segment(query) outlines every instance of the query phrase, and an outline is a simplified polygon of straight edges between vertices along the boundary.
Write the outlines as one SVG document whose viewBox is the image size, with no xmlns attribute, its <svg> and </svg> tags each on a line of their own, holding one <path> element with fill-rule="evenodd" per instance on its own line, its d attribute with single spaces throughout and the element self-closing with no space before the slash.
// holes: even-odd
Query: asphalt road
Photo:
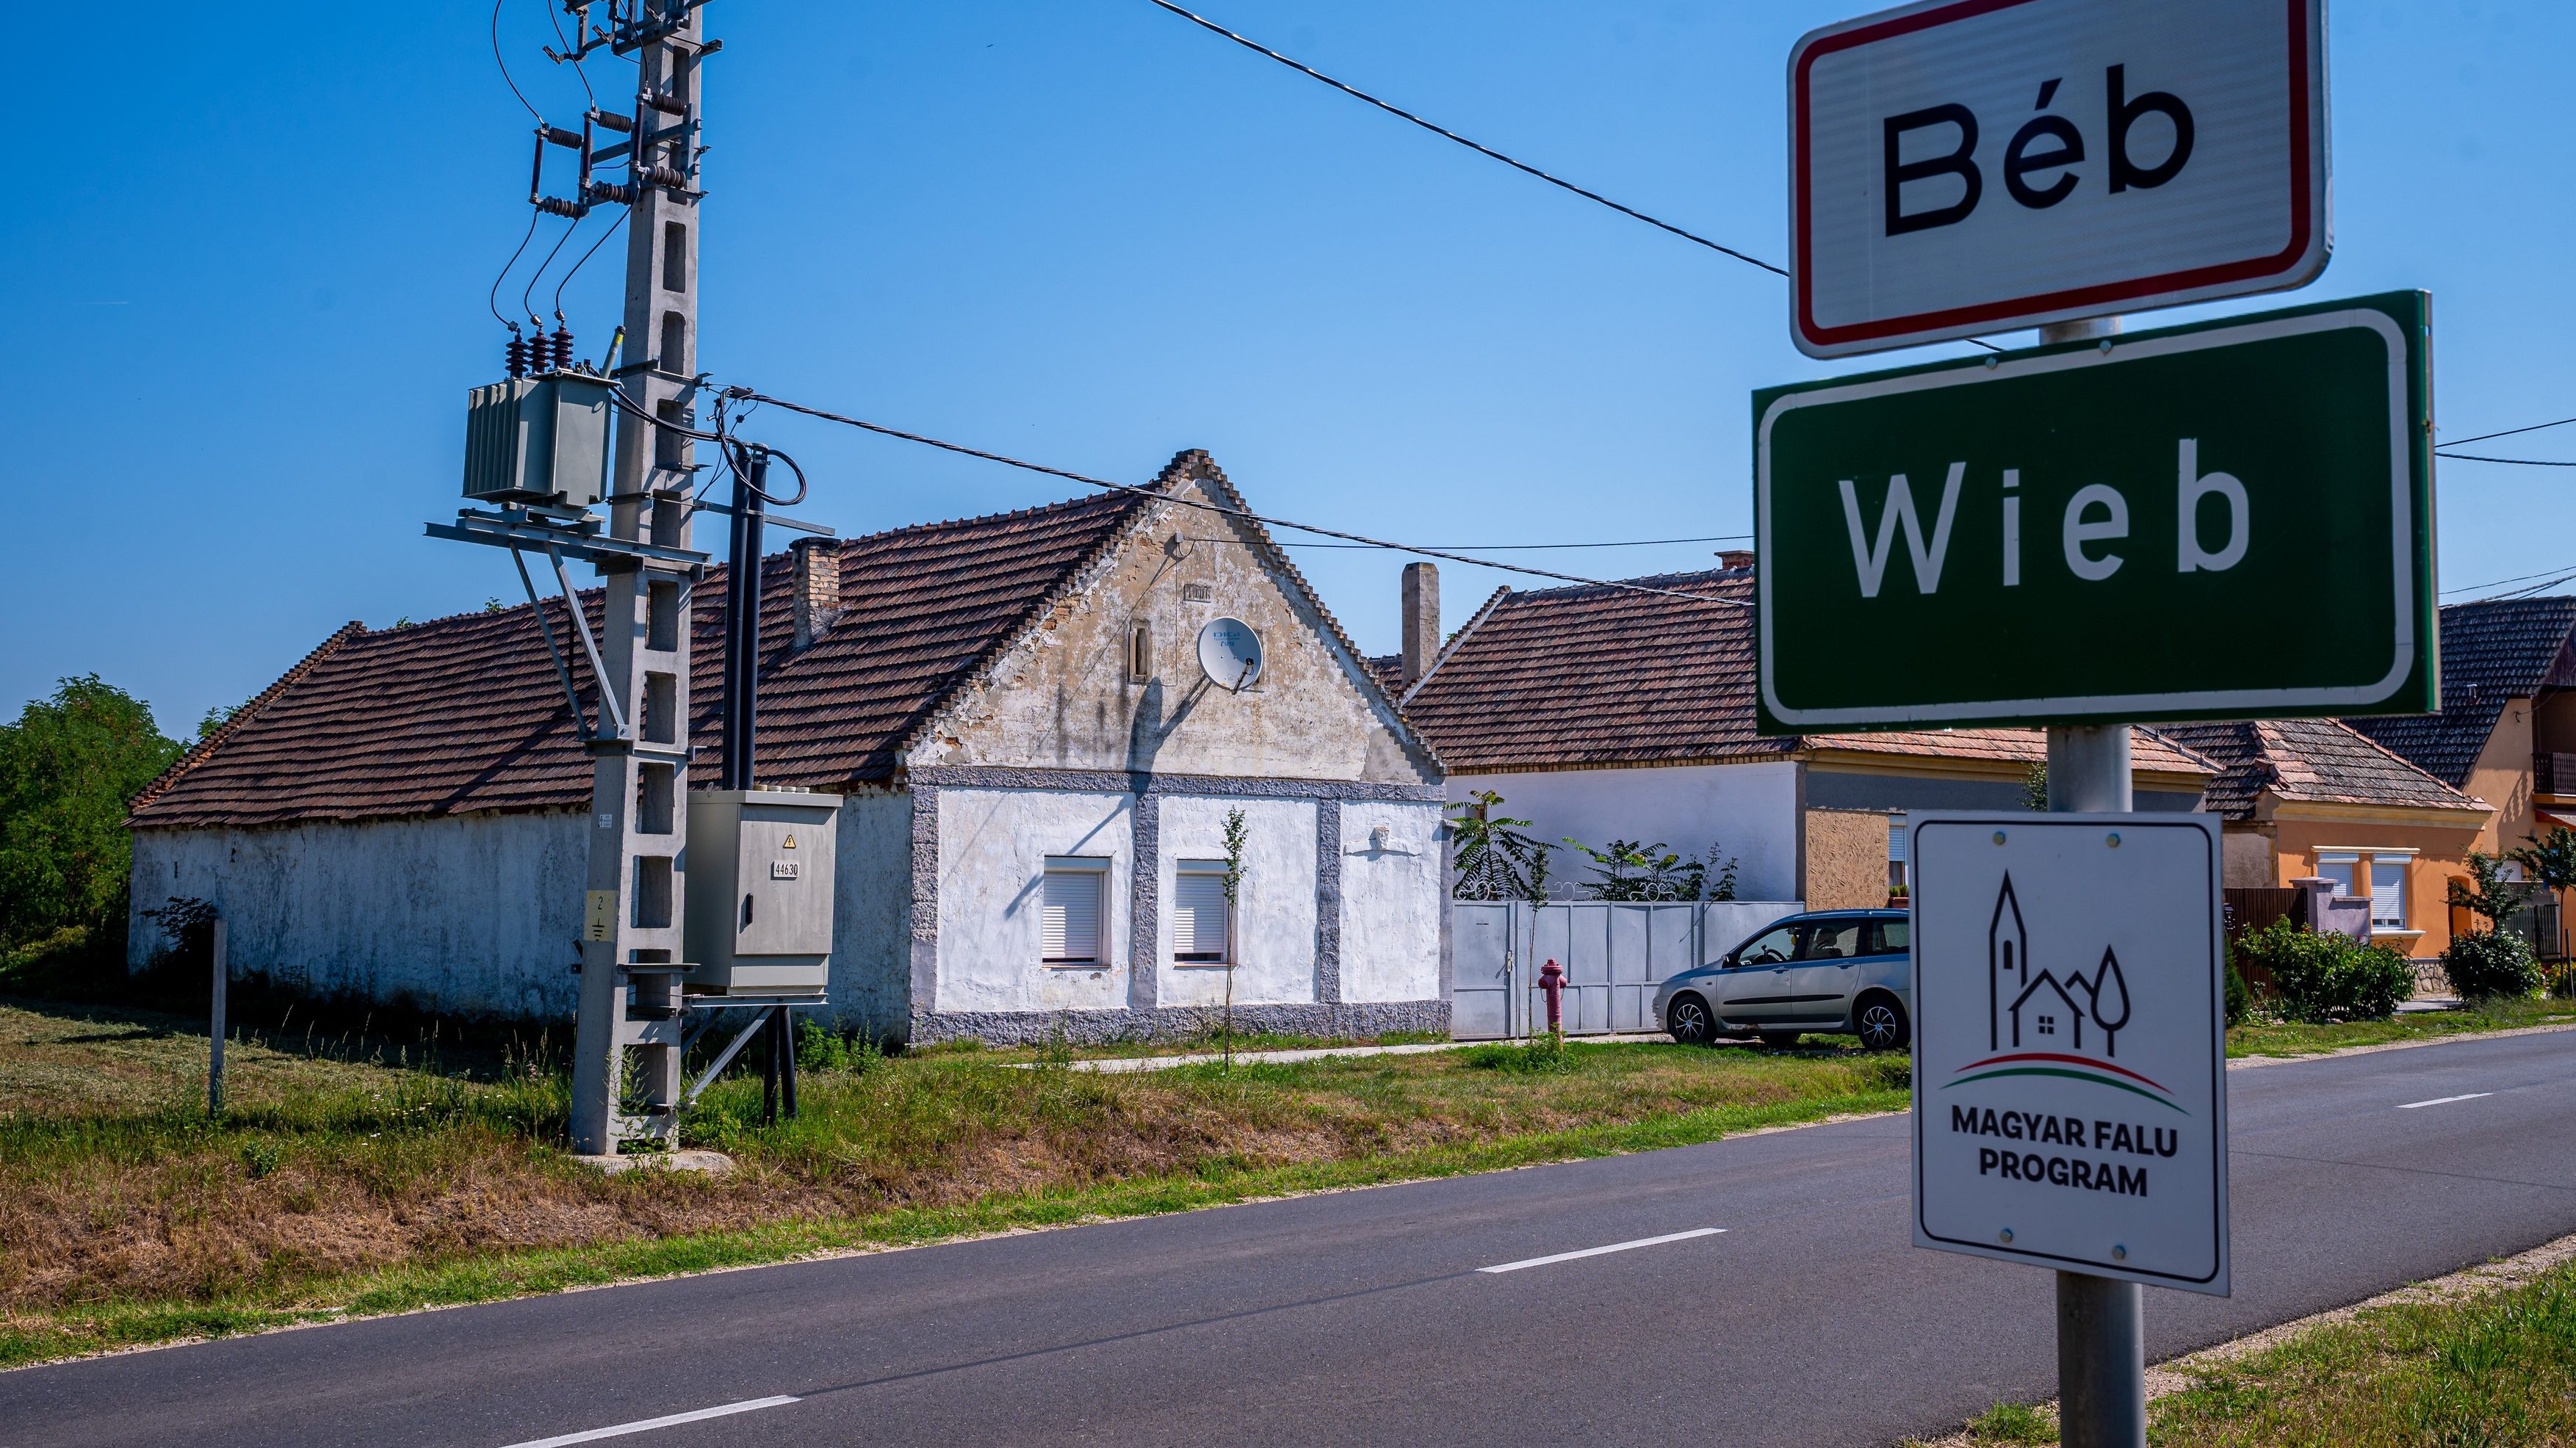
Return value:
<svg viewBox="0 0 2576 1448">
<path fill-rule="evenodd" d="M 1870 1444 L 1951 1427 L 1995 1400 L 2053 1393 L 2052 1278 L 2042 1271 L 1910 1247 L 1907 1121 L 1891 1116 L 1625 1157 L 337 1325 L 0 1374 L 0 1441 L 12 1445 L 524 1445 L 670 1415 L 733 1407 L 725 1415 L 592 1440 L 664 1448 L 746 1444 L 1447 1444 Z M 2182 1352 L 2576 1232 L 2576 1035 L 2555 1032 L 2230 1071 L 2236 1296 L 2226 1300 L 2149 1289 L 2150 1356 Z M 1703 1235 L 1497 1272 L 1525 1259 L 1689 1232 Z"/>
</svg>

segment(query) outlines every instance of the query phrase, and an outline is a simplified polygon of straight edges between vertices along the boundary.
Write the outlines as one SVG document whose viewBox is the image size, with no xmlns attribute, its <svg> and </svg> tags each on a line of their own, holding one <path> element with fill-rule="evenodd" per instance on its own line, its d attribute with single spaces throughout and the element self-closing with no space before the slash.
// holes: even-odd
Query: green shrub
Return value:
<svg viewBox="0 0 2576 1448">
<path fill-rule="evenodd" d="M 2242 1025 L 2251 1011 L 2253 993 L 2230 957 L 2226 965 L 2224 983 L 2226 1025 L 2231 1028 Z"/>
<path fill-rule="evenodd" d="M 2544 975 L 2528 944 L 2518 934 L 2481 932 L 2455 937 L 2440 959 L 2455 990 L 2465 999 L 2526 998 L 2539 991 Z"/>
<path fill-rule="evenodd" d="M 2287 1020 L 2311 1023 L 2385 1019 L 2413 992 L 2414 970 L 2408 959 L 2387 948 L 2362 944 L 2340 934 L 2308 931 L 2284 919 L 2241 937 L 2238 948 L 2246 960 L 2266 970 L 2272 979 L 2271 1004 Z"/>
</svg>

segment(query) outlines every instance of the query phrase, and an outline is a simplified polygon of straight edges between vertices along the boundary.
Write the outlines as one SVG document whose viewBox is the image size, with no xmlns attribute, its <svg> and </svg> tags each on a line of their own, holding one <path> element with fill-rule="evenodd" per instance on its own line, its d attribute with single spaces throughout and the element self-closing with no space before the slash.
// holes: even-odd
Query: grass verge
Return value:
<svg viewBox="0 0 2576 1448">
<path fill-rule="evenodd" d="M 2564 999 L 2537 999 L 2525 1001 L 2490 1000 L 2452 1010 L 2403 1013 L 2387 1020 L 2324 1024 L 2249 1022 L 2227 1031 L 2227 1054 L 2231 1057 L 2300 1057 L 2360 1046 L 2414 1041 L 2548 1025 L 2576 1023 L 2576 1004 Z"/>
<path fill-rule="evenodd" d="M 329 1060 L 253 1041 L 231 1048 L 230 1110 L 219 1123 L 202 1116 L 203 1038 L 143 1012 L 0 1006 L 0 1365 L 295 1323 L 482 1300 L 660 1275 L 1689 1144 L 1742 1132 L 1906 1105 L 1906 1061 L 1827 1047 L 1791 1052 L 1570 1044 L 1560 1053 L 1516 1047 L 1109 1075 L 945 1051 L 891 1059 L 864 1052 L 806 1078 L 799 1120 L 761 1127 L 755 1081 L 718 1082 L 690 1117 L 683 1144 L 726 1150 L 739 1165 L 725 1176 L 646 1171 L 605 1178 L 562 1154 L 562 1077 L 531 1056 L 460 1074 L 406 1050 Z"/>
<path fill-rule="evenodd" d="M 2477 1269 L 2306 1325 L 2266 1332 L 2245 1343 L 2223 1345 L 2150 1372 L 2149 1440 L 2160 1448 L 2344 1448 L 2387 1444 L 2474 1448 L 2576 1444 L 2576 1267 L 2560 1244 L 2499 1267 Z M 1941 1448 L 2058 1443 L 2055 1406 L 1997 1403 Z M 2179 1377 L 2181 1386 L 2159 1393 L 2155 1380 Z"/>
</svg>

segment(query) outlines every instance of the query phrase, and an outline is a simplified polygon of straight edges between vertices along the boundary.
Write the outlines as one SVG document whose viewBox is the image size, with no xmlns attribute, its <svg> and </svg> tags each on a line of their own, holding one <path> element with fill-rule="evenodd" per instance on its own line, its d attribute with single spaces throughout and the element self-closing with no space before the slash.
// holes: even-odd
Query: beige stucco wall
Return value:
<svg viewBox="0 0 2576 1448">
<path fill-rule="evenodd" d="M 1888 897 L 1888 833 L 1890 816 L 1884 813 L 1817 809 L 1806 812 L 1805 881 L 1804 897 L 1810 910 L 1866 908 L 1886 905 Z"/>
<path fill-rule="evenodd" d="M 2531 841 L 2533 824 L 2532 769 L 2534 750 L 2531 699 L 2510 699 L 2462 788 L 2496 808 L 2497 814 L 2479 834 L 2473 847 L 2491 853 L 2510 849 Z"/>
<path fill-rule="evenodd" d="M 1199 509 L 1170 509 L 1156 522 L 1129 535 L 1093 586 L 1076 590 L 990 678 L 964 691 L 941 728 L 913 750 L 912 765 L 988 765 L 1429 784 L 1439 779 L 1430 760 L 1403 745 L 1390 710 L 1363 691 L 1320 614 L 1281 585 L 1236 520 Z M 1197 662 L 1196 639 L 1203 626 L 1223 616 L 1249 623 L 1263 640 L 1264 666 L 1259 680 L 1239 694 L 1211 684 Z M 1140 683 L 1126 677 L 1130 625 L 1140 619 L 1152 632 L 1152 677 Z M 1205 602 L 1184 597 L 1192 584 L 1207 589 Z M 1193 482 L 1194 496 L 1221 502 Z"/>
</svg>

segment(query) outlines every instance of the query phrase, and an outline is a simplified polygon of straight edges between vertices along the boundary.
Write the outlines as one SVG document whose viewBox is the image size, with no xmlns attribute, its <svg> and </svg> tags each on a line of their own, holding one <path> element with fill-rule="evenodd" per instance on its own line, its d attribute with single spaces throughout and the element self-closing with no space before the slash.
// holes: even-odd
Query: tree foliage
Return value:
<svg viewBox="0 0 2576 1448">
<path fill-rule="evenodd" d="M 1453 839 L 1454 898 L 1471 901 L 1519 901 L 1535 905 L 1545 901 L 1553 846 L 1522 833 L 1532 822 L 1503 816 L 1498 809 L 1505 802 L 1497 792 L 1487 790 L 1454 807 L 1460 812 L 1448 820 Z"/>
<path fill-rule="evenodd" d="M 2532 844 L 2513 850 L 2510 857 L 2523 865 L 2529 881 L 2554 892 L 2576 889 L 2576 831 L 2564 826 L 2558 826 Z"/>
<path fill-rule="evenodd" d="M 1615 839 L 1599 850 L 1570 838 L 1563 842 L 1591 858 L 1594 878 L 1583 886 L 1592 900 L 1638 902 L 1680 902 L 1734 899 L 1740 862 L 1735 857 L 1723 857 L 1714 843 L 1704 857 L 1690 858 L 1671 851 L 1662 841 L 1650 844 Z"/>
<path fill-rule="evenodd" d="M 2502 921 L 2520 910 L 2528 902 L 2536 887 L 2533 882 L 2508 879 L 2503 872 L 2509 861 L 2507 856 L 2470 850 L 2463 859 L 2469 876 L 2450 880 L 2448 895 L 2450 903 L 2468 910 L 2485 922 L 2485 931 L 2492 934 Z"/>
<path fill-rule="evenodd" d="M 122 924 L 131 870 L 131 842 L 123 826 L 129 800 L 175 761 L 182 747 L 158 731 L 148 704 L 92 675 L 63 679 L 53 696 L 28 703 L 15 724 L 0 725 L 0 945 L 24 943 L 70 926 L 113 929 Z"/>
</svg>

